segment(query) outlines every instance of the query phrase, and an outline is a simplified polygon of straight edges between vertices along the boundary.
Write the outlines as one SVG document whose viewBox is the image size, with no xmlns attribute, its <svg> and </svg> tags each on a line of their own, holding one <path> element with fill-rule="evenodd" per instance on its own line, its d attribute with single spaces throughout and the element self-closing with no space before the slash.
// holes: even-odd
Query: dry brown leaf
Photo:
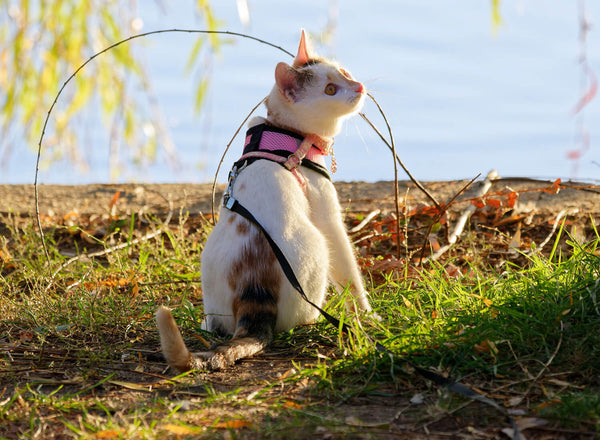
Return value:
<svg viewBox="0 0 600 440">
<path fill-rule="evenodd" d="M 294 401 L 289 400 L 284 403 L 284 407 L 287 408 L 296 409 L 300 409 L 303 407 Z"/>
<path fill-rule="evenodd" d="M 122 381 L 117 381 L 109 380 L 108 383 L 128 389 L 132 390 L 141 391 L 149 391 L 149 385 L 145 385 L 128 382 Z"/>
<path fill-rule="evenodd" d="M 108 439 L 117 438 L 121 437 L 124 432 L 123 430 L 104 430 L 97 432 L 94 436 L 95 438 L 102 439 Z"/>
<path fill-rule="evenodd" d="M 217 428 L 226 429 L 230 429 L 249 428 L 253 426 L 253 423 L 250 421 L 242 419 L 239 419 L 235 420 L 231 420 L 223 422 L 219 422 L 213 425 L 213 427 Z"/>
</svg>

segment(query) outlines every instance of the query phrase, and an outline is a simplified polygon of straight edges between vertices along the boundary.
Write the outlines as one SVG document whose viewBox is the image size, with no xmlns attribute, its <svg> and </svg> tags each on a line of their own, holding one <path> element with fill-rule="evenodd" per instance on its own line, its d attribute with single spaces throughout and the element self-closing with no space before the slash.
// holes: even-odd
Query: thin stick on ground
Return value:
<svg viewBox="0 0 600 440">
<path fill-rule="evenodd" d="M 470 204 L 463 212 L 461 216 L 456 223 L 453 232 L 449 235 L 448 244 L 441 247 L 430 257 L 425 260 L 425 262 L 435 261 L 451 248 L 456 242 L 458 238 L 462 233 L 467 221 L 475 211 L 476 207 L 474 205 Z M 488 174 L 481 187 L 474 197 L 477 198 L 484 196 L 488 192 L 492 185 L 492 181 L 498 177 L 498 174 L 496 170 L 491 170 Z"/>
<path fill-rule="evenodd" d="M 107 255 L 127 247 L 133 245 L 149 240 L 162 234 L 170 222 L 173 214 L 173 204 L 171 200 L 169 200 L 169 210 L 166 218 L 162 225 L 159 226 L 157 230 L 140 237 L 133 240 L 128 240 L 125 242 L 109 248 L 90 253 L 81 254 L 71 258 L 65 262 L 52 274 L 51 279 L 45 290 L 48 291 L 54 282 L 57 275 L 65 268 L 71 264 L 84 258 L 93 258 Z"/>
<path fill-rule="evenodd" d="M 360 223 L 349 230 L 350 233 L 356 233 L 363 229 L 371 220 L 381 213 L 381 209 L 376 209 L 372 211 L 360 222 Z"/>
<path fill-rule="evenodd" d="M 531 249 L 525 252 L 526 255 L 530 255 L 539 254 L 547 243 L 551 240 L 552 237 L 555 233 L 560 223 L 561 218 L 566 215 L 578 213 L 577 209 L 572 210 L 562 209 L 558 214 L 555 220 L 551 231 L 545 239 L 535 249 Z"/>
</svg>

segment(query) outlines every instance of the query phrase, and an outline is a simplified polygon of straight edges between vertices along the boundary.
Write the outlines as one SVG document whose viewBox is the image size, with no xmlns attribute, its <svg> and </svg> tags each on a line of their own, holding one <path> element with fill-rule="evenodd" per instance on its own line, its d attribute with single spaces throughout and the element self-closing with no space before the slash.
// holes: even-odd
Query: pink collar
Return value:
<svg viewBox="0 0 600 440">
<path fill-rule="evenodd" d="M 295 175 L 302 187 L 306 187 L 306 182 L 298 168 L 305 159 L 324 171 L 318 171 L 328 176 L 324 156 L 332 152 L 333 139 L 327 139 L 310 133 L 304 137 L 298 133 L 265 124 L 260 124 L 249 129 L 245 142 L 243 156 L 235 163 L 240 163 L 247 160 L 266 159 L 280 163 Z M 335 172 L 335 162 L 332 157 L 332 172 Z"/>
<path fill-rule="evenodd" d="M 264 131 L 259 144 L 259 150 L 264 151 L 286 151 L 292 154 L 302 154 L 299 148 L 303 145 L 304 141 L 290 135 L 273 131 Z M 330 153 L 333 140 L 328 140 L 315 135 L 307 135 L 304 140 L 310 139 L 309 148 L 301 159 L 305 158 L 324 167 L 327 166 L 323 157 Z M 251 135 L 247 135 L 245 142 L 244 147 L 248 146 L 251 140 Z"/>
</svg>

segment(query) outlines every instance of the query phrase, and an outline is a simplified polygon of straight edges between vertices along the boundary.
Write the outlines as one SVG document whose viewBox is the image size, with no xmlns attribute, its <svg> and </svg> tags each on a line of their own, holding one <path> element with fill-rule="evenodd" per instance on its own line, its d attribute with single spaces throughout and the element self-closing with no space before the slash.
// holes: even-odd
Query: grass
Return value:
<svg viewBox="0 0 600 440">
<path fill-rule="evenodd" d="M 216 373 L 200 372 L 173 377 L 161 358 L 153 314 L 160 303 L 171 306 L 188 342 L 199 348 L 218 339 L 199 329 L 202 316 L 198 258 L 209 229 L 207 222 L 182 215 L 157 238 L 134 244 L 133 240 L 158 227 L 154 220 L 128 216 L 102 236 L 93 230 L 115 222 L 80 219 L 72 226 L 48 224 L 47 234 L 52 263 L 47 265 L 31 222 L 16 218 L 3 218 L 8 232 L 0 237 L 2 272 L 0 278 L 0 438 L 329 438 L 433 438 L 458 433 L 487 432 L 490 437 L 508 426 L 499 412 L 437 387 L 415 374 L 412 364 L 455 378 L 505 407 L 517 419 L 545 421 L 536 428 L 591 439 L 600 429 L 600 310 L 600 255 L 597 235 L 587 243 L 569 242 L 566 254 L 558 244 L 545 256 L 522 257 L 527 265 L 504 265 L 503 273 L 476 262 L 459 263 L 458 257 L 415 270 L 371 273 L 372 304 L 383 321 L 356 323 L 343 306 L 347 292 L 331 297 L 327 308 L 355 329 L 347 336 L 323 322 L 281 334 L 263 355 L 243 361 L 230 370 Z M 75 261 L 62 268 L 68 253 L 101 249 L 126 241 L 131 245 L 89 261 Z M 375 350 L 373 339 L 382 342 L 395 356 Z M 470 247 L 487 245 L 473 240 Z M 451 269 L 460 263 L 462 271 Z"/>
</svg>

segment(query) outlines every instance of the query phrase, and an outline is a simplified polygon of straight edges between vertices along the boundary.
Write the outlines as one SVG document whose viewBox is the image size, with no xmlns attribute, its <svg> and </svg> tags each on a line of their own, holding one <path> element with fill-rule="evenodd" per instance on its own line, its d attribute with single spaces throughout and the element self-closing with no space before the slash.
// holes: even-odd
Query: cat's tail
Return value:
<svg viewBox="0 0 600 440">
<path fill-rule="evenodd" d="M 277 313 L 277 303 L 273 295 L 270 291 L 259 286 L 249 286 L 243 290 L 242 294 L 234 301 L 233 308 L 234 314 L 237 318 L 236 330 L 232 339 L 227 342 L 216 347 L 210 351 L 192 354 L 187 348 L 169 310 L 165 307 L 160 307 L 156 315 L 163 354 L 170 366 L 178 371 L 187 371 L 191 369 L 205 369 L 218 370 L 231 365 L 240 359 L 252 356 L 264 349 L 273 339 Z"/>
<path fill-rule="evenodd" d="M 161 305 L 156 313 L 157 324 L 160 336 L 162 352 L 170 367 L 178 371 L 187 371 L 201 366 L 196 364 L 197 359 L 190 353 L 185 344 L 179 330 L 169 309 Z"/>
</svg>

